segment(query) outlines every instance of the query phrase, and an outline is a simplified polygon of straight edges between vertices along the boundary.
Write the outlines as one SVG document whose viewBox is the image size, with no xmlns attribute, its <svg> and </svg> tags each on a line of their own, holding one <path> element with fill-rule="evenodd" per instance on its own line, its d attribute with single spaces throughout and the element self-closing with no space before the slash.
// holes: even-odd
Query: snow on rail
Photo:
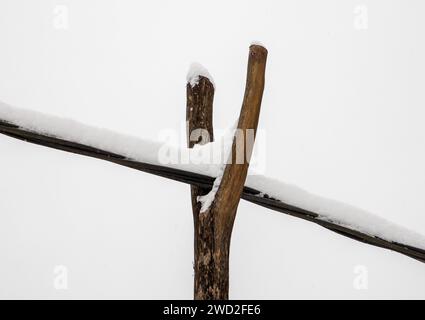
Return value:
<svg viewBox="0 0 425 320">
<path fill-rule="evenodd" d="M 73 120 L 46 115 L 39 112 L 21 109 L 0 102 L 0 120 L 20 127 L 33 132 L 70 141 L 124 156 L 129 159 L 137 161 L 171 167 L 216 178 L 222 172 L 223 164 L 189 164 L 173 163 L 165 164 L 157 160 L 163 146 L 163 142 L 157 142 L 117 133 L 110 130 L 85 125 Z M 296 186 L 261 175 L 249 175 L 246 182 L 246 186 L 261 191 L 261 194 L 266 194 L 287 204 L 295 206 L 318 214 L 320 218 L 338 225 L 350 228 L 371 236 L 425 250 L 425 237 L 408 229 L 393 223 L 379 216 L 347 204 L 312 194 Z M 191 152 L 199 152 L 199 148 L 218 148 L 215 142 L 202 146 L 198 146 L 193 149 L 183 148 L 177 148 L 179 153 L 189 156 Z"/>
</svg>

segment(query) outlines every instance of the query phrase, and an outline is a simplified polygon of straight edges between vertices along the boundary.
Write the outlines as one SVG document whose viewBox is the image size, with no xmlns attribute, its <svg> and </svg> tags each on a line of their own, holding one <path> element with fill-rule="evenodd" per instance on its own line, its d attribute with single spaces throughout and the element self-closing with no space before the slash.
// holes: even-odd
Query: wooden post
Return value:
<svg viewBox="0 0 425 320">
<path fill-rule="evenodd" d="M 237 129 L 243 136 L 243 148 L 239 145 L 240 141 L 234 137 L 231 153 L 231 163 L 226 164 L 221 182 L 211 206 L 204 212 L 199 212 L 199 204 L 195 203 L 194 208 L 194 214 L 196 208 L 195 227 L 195 287 L 194 298 L 202 300 L 219 300 L 228 299 L 229 285 L 229 255 L 231 236 L 237 209 L 244 186 L 250 159 L 250 152 L 244 152 L 243 161 L 235 161 L 241 157 L 237 150 L 250 150 L 253 146 L 246 146 L 246 130 L 254 130 L 254 137 L 257 128 L 264 86 L 265 71 L 267 55 L 267 50 L 258 44 L 250 46 L 245 93 Z"/>
<path fill-rule="evenodd" d="M 214 86 L 208 78 L 200 76 L 198 83 L 193 86 L 187 82 L 187 108 L 186 112 L 187 130 L 187 135 L 188 147 L 192 149 L 195 144 L 204 144 L 214 140 L 213 131 L 213 110 Z M 208 253 L 209 245 L 205 245 L 213 242 L 203 238 L 204 234 L 213 234 L 213 223 L 208 223 L 203 219 L 199 220 L 201 205 L 197 200 L 199 196 L 206 195 L 210 190 L 207 188 L 203 188 L 195 186 L 191 186 L 191 195 L 194 226 L 194 297 L 197 298 L 197 293 L 200 289 L 199 284 L 204 282 L 205 271 L 203 267 L 202 258 Z"/>
</svg>

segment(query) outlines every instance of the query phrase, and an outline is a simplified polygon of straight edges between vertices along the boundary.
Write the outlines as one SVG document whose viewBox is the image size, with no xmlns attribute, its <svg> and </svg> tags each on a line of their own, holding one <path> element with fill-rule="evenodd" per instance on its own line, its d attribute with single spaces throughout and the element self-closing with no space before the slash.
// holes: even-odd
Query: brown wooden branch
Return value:
<svg viewBox="0 0 425 320">
<path fill-rule="evenodd" d="M 203 251 L 199 255 L 199 268 L 202 273 L 194 298 L 204 300 L 209 299 L 219 300 L 228 299 L 229 285 L 229 259 L 231 235 L 238 206 L 245 182 L 249 164 L 250 154 L 245 151 L 250 148 L 246 143 L 246 133 L 250 130 L 256 131 L 259 117 L 264 86 L 265 71 L 267 56 L 267 51 L 263 46 L 251 45 L 249 53 L 247 76 L 244 98 L 239 118 L 237 130 L 233 142 L 229 162 L 226 166 L 220 184 L 210 207 L 199 215 L 200 224 L 207 227 L 202 232 L 202 238 Z M 243 139 L 238 139 L 237 134 L 241 134 Z M 242 151 L 242 162 L 238 160 Z"/>
<path fill-rule="evenodd" d="M 208 78 L 200 76 L 198 83 L 193 86 L 187 82 L 187 105 L 186 114 L 188 147 L 191 148 L 196 144 L 205 144 L 214 140 L 213 129 L 213 110 L 214 86 Z M 210 191 L 211 187 L 200 187 L 195 185 L 191 185 L 191 196 L 194 225 L 194 298 L 197 299 L 201 294 L 204 283 L 208 281 L 208 274 L 203 267 L 203 258 L 208 254 L 211 242 L 207 235 L 213 234 L 213 224 L 204 219 L 200 218 L 201 205 L 197 198 L 205 195 Z"/>
<path fill-rule="evenodd" d="M 176 181 L 205 188 L 211 188 L 214 179 L 208 176 L 160 165 L 156 165 L 135 161 L 109 151 L 100 149 L 66 140 L 34 132 L 28 129 L 0 120 L 0 134 L 4 135 L 30 143 L 71 153 L 99 159 L 110 162 L 140 171 Z M 423 249 L 404 244 L 386 240 L 373 235 L 369 235 L 331 221 L 326 221 L 320 218 L 318 214 L 286 203 L 278 199 L 261 196 L 265 193 L 261 190 L 245 187 L 242 195 L 242 199 L 269 209 L 311 222 L 349 238 L 371 245 L 394 251 L 412 258 L 421 262 L 425 263 L 425 250 Z"/>
</svg>

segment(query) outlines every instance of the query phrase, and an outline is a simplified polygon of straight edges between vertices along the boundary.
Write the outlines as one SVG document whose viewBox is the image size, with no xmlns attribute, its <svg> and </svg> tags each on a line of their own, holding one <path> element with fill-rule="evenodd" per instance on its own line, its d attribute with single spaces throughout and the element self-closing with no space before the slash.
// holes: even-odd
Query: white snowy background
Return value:
<svg viewBox="0 0 425 320">
<path fill-rule="evenodd" d="M 263 42 L 269 51 L 266 87 L 259 127 L 267 133 L 265 174 L 299 186 L 317 194 L 357 206 L 425 235 L 425 132 L 424 123 L 425 27 L 422 17 L 425 7 L 423 1 L 368 0 L 364 1 L 313 0 L 271 1 L 156 1 L 64 0 L 60 1 L 0 0 L 0 100 L 16 106 L 64 117 L 144 138 L 155 139 L 165 130 L 180 132 L 185 116 L 185 75 L 191 62 L 198 61 L 207 67 L 216 82 L 214 127 L 223 129 L 233 124 L 240 110 L 244 88 L 248 46 L 253 40 Z M 191 299 L 193 285 L 192 218 L 188 186 L 104 162 L 24 143 L 0 135 L 0 298 L 170 298 Z M 425 298 L 425 264 L 399 254 L 356 242 L 309 223 L 241 201 L 233 234 L 231 254 L 231 297 L 235 299 L 256 298 Z M 67 269 L 67 289 L 55 286 L 61 265 Z M 368 281 L 359 287 L 359 276 Z"/>
</svg>

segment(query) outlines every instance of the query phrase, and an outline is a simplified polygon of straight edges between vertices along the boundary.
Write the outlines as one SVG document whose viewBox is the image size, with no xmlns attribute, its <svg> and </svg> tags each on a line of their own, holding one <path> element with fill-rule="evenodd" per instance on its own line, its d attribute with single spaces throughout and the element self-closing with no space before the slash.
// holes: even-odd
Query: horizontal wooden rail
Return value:
<svg viewBox="0 0 425 320">
<path fill-rule="evenodd" d="M 128 159 L 123 156 L 88 146 L 41 134 L 26 129 L 4 121 L 0 120 L 0 133 L 5 135 L 31 143 L 51 148 L 107 161 L 148 173 L 184 183 L 201 187 L 211 187 L 215 178 L 207 176 L 164 166 L 139 162 Z M 243 188 L 242 199 L 267 208 L 276 211 L 309 221 L 342 235 L 364 243 L 395 251 L 425 263 L 425 250 L 407 245 L 389 241 L 328 221 L 320 219 L 318 214 L 285 203 L 279 200 L 265 196 L 259 196 L 263 191 L 247 187 Z"/>
</svg>

